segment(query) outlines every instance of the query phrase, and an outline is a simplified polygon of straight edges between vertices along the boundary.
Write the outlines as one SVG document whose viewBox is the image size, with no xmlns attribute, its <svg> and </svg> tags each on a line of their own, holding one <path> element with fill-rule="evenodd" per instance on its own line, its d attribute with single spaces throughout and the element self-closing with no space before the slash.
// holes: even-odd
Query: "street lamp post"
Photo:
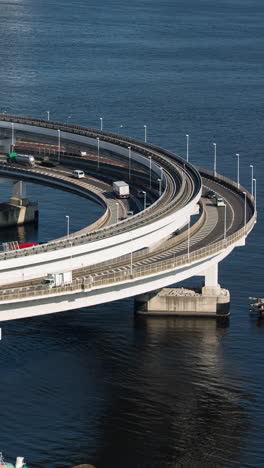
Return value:
<svg viewBox="0 0 264 468">
<path fill-rule="evenodd" d="M 60 154 L 61 146 L 60 148 L 61 143 L 60 140 L 61 136 L 60 133 L 60 129 L 56 130 L 58 131 L 58 161 L 60 161 Z"/>
<path fill-rule="evenodd" d="M 160 178 L 158 179 L 157 180 L 159 184 L 159 198 L 161 195 L 161 179 Z"/>
<path fill-rule="evenodd" d="M 216 143 L 213 143 L 214 149 L 214 176 L 216 179 Z"/>
<path fill-rule="evenodd" d="M 48 122 L 50 119 L 50 111 L 46 111 L 48 118 Z"/>
<path fill-rule="evenodd" d="M 97 170 L 99 170 L 100 162 L 100 139 L 101 138 L 97 137 Z"/>
<path fill-rule="evenodd" d="M 224 240 L 226 240 L 226 204 L 224 204 Z"/>
<path fill-rule="evenodd" d="M 103 119 L 104 118 L 100 117 L 100 126 L 101 132 L 103 129 Z"/>
<path fill-rule="evenodd" d="M 186 160 L 188 163 L 189 159 L 189 134 L 186 134 Z"/>
<path fill-rule="evenodd" d="M 189 260 L 190 254 L 190 218 L 188 222 L 187 235 L 187 256 Z"/>
<path fill-rule="evenodd" d="M 250 167 L 251 169 L 251 193 L 253 197 L 253 185 L 254 171 L 254 167 L 251 163 Z"/>
<path fill-rule="evenodd" d="M 150 156 L 148 156 L 149 160 L 149 187 L 151 191 L 152 182 L 151 178 L 152 162 L 152 157 Z"/>
<path fill-rule="evenodd" d="M 133 242 L 132 235 L 131 233 L 130 241 L 131 245 L 130 254 L 130 274 L 133 275 Z"/>
<path fill-rule="evenodd" d="M 240 157 L 239 153 L 236 153 L 237 161 L 237 186 L 239 189 L 240 183 Z"/>
<path fill-rule="evenodd" d="M 146 208 L 146 192 L 144 191 L 142 191 L 144 198 L 144 204 L 143 207 L 145 211 Z"/>
<path fill-rule="evenodd" d="M 147 142 L 147 125 L 144 125 L 144 140 L 146 144 Z"/>
<path fill-rule="evenodd" d="M 254 191 L 255 205 L 255 210 L 256 208 L 257 198 L 256 197 L 257 193 L 256 195 L 256 178 L 253 178 L 253 182 L 255 190 Z"/>
<path fill-rule="evenodd" d="M 12 121 L 11 126 L 11 140 L 12 152 L 14 149 L 14 124 Z"/>
<path fill-rule="evenodd" d="M 245 231 L 246 223 L 246 215 L 247 217 L 246 208 L 246 200 L 247 202 L 246 196 L 246 192 L 243 192 L 244 196 L 244 229 Z"/>
<path fill-rule="evenodd" d="M 116 202 L 115 205 L 116 203 L 116 222 L 120 221 L 119 220 L 119 203 Z"/>
<path fill-rule="evenodd" d="M 65 217 L 67 222 L 67 237 L 69 237 L 69 233 L 70 231 L 69 230 L 70 218 L 67 214 Z"/>
<path fill-rule="evenodd" d="M 129 180 L 130 182 L 131 174 L 131 146 L 128 146 L 128 150 L 129 164 Z"/>
</svg>

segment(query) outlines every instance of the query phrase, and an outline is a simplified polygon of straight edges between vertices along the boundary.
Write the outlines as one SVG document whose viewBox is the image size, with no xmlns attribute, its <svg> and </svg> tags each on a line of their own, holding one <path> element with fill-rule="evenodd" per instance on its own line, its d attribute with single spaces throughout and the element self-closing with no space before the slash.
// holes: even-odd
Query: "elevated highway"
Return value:
<svg viewBox="0 0 264 468">
<path fill-rule="evenodd" d="M 203 169 L 199 171 L 181 158 L 164 150 L 134 140 L 81 127 L 5 115 L 0 123 L 0 128 L 11 129 L 14 140 L 14 133 L 37 135 L 43 138 L 56 138 L 58 130 L 65 141 L 84 147 L 94 152 L 93 162 L 74 154 L 59 154 L 60 166 L 56 172 L 37 167 L 29 170 L 11 166 L 4 163 L 0 165 L 0 175 L 49 184 L 89 197 L 106 208 L 104 215 L 92 227 L 63 239 L 22 251 L 16 251 L 0 254 L 0 320 L 6 320 L 62 311 L 97 304 L 140 294 L 173 284 L 195 275 L 205 276 L 205 288 L 211 291 L 218 290 L 218 263 L 237 246 L 244 245 L 246 237 L 253 227 L 256 220 L 255 204 L 252 195 L 236 184 L 218 174 L 216 178 L 208 171 Z M 156 195 L 156 200 L 150 207 L 142 210 L 130 218 L 113 224 L 113 208 L 97 185 L 73 180 L 67 173 L 67 167 L 77 163 L 84 167 L 93 168 L 95 172 L 98 165 L 107 168 L 109 176 L 117 170 L 125 175 L 128 182 L 141 185 L 148 184 L 148 190 Z M 40 280 L 47 273 L 72 270 L 74 278 L 72 285 L 58 288 L 45 289 Z M 218 208 L 202 197 L 203 186 L 212 188 L 225 199 L 225 207 Z M 195 223 L 190 223 L 190 218 L 200 203 L 200 215 Z M 158 191 L 157 178 L 162 182 L 162 194 Z M 98 140 L 100 145 L 100 154 L 98 150 Z"/>
</svg>

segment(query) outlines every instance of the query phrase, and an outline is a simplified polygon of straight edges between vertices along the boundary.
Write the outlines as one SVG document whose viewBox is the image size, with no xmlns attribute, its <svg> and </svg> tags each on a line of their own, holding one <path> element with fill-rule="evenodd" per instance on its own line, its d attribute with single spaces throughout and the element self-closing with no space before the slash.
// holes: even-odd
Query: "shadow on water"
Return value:
<svg viewBox="0 0 264 468">
<path fill-rule="evenodd" d="M 6 228 L 4 229 L 2 228 L 0 232 L 0 242 L 10 242 L 16 240 L 20 243 L 31 241 L 31 242 L 38 241 L 38 235 L 37 231 L 36 226 L 34 223 L 30 223 L 25 225 Z"/>
</svg>

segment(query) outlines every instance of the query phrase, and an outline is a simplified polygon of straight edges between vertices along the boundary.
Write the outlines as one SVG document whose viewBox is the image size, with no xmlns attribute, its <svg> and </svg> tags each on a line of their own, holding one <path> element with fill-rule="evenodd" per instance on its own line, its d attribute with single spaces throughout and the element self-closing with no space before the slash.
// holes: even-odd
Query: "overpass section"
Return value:
<svg viewBox="0 0 264 468">
<path fill-rule="evenodd" d="M 191 276 L 202 275 L 205 279 L 204 294 L 211 296 L 221 296 L 221 289 L 218 283 L 218 263 L 237 246 L 243 245 L 256 220 L 256 211 L 253 196 L 231 181 L 217 174 L 216 179 L 207 171 L 201 171 L 203 179 L 224 191 L 226 203 L 224 209 L 213 208 L 220 216 L 221 234 L 217 226 L 208 234 L 193 243 L 205 217 L 210 224 L 209 212 L 201 201 L 202 189 L 202 177 L 195 168 L 180 158 L 164 150 L 129 139 L 81 127 L 5 115 L 0 126 L 7 128 L 12 124 L 12 130 L 54 138 L 59 130 L 64 139 L 97 151 L 97 163 L 103 164 L 103 154 L 108 156 L 115 155 L 114 161 L 124 162 L 127 173 L 128 181 L 149 178 L 150 191 L 154 178 L 162 180 L 162 192 L 154 204 L 127 220 L 83 234 L 77 234 L 68 238 L 33 248 L 26 252 L 16 251 L 0 255 L 0 319 L 5 320 L 49 313 L 89 306 L 132 296 L 138 296 L 179 282 Z M 56 173 L 37 168 L 30 170 L 1 165 L 0 172 L 8 177 L 15 176 L 24 180 L 33 180 L 43 183 L 51 183 L 87 194 L 102 202 L 102 197 L 84 183 L 75 187 L 71 179 Z M 74 279 L 72 285 L 58 288 L 45 289 L 41 283 L 41 277 L 45 274 L 73 269 Z M 190 219 L 198 203 L 200 203 L 202 215 L 197 223 L 191 226 Z M 60 163 L 68 163 L 70 156 L 60 155 Z M 237 203 L 239 210 L 237 216 L 233 216 L 233 203 Z M 233 219 L 229 229 L 225 228 L 229 217 Z M 228 202 L 230 194 L 232 201 Z M 180 230 L 180 235 L 174 235 Z"/>
</svg>

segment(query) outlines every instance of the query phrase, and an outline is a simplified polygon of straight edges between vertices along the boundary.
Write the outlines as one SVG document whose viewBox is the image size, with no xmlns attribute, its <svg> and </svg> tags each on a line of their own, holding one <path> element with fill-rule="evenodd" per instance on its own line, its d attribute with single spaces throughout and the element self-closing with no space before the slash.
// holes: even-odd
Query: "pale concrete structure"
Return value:
<svg viewBox="0 0 264 468">
<path fill-rule="evenodd" d="M 91 266 L 120 257 L 120 251 L 124 255 L 129 255 L 130 261 L 124 268 L 114 268 L 114 264 L 107 267 L 105 271 L 74 279 L 70 286 L 45 290 L 41 285 L 5 290 L 0 294 L 0 311 L 1 321 L 52 313 L 81 308 L 129 297 L 142 295 L 180 282 L 192 276 L 204 276 L 205 282 L 203 293 L 198 296 L 192 294 L 186 299 L 179 295 L 178 304 L 165 293 L 163 299 L 157 299 L 160 303 L 165 301 L 174 314 L 179 308 L 179 304 L 188 313 L 191 308 L 199 311 L 203 310 L 208 315 L 217 315 L 218 304 L 229 304 L 229 294 L 221 289 L 218 283 L 217 263 L 227 256 L 237 246 L 244 245 L 246 237 L 254 226 L 256 215 L 255 208 L 251 217 L 243 227 L 229 236 L 218 239 L 202 248 L 190 249 L 190 241 L 191 228 L 188 229 L 187 244 L 187 254 L 177 255 L 167 260 L 140 265 L 133 265 L 133 256 L 135 251 L 150 247 L 165 239 L 178 229 L 188 223 L 191 215 L 193 214 L 201 195 L 200 185 L 185 205 L 174 211 L 166 212 L 163 217 L 153 218 L 149 224 L 135 224 L 134 229 L 129 231 L 120 229 L 108 238 L 106 230 L 100 230 L 87 242 L 73 244 L 71 239 L 65 243 L 58 242 L 53 246 L 41 246 L 29 248 L 25 255 L 20 253 L 2 254 L 0 264 L 0 284 L 7 285 L 16 281 L 36 279 L 43 276 L 47 273 L 64 271 Z M 65 139 L 96 146 L 96 133 L 91 137 L 63 132 Z M 102 148 L 110 150 L 128 158 L 128 149 L 107 141 L 102 141 Z M 56 135 L 58 129 L 30 127 L 30 130 L 52 136 Z M 134 151 L 132 158 L 149 168 L 148 159 Z M 152 169 L 158 178 L 163 174 L 162 169 L 153 162 Z M 46 178 L 45 173 L 35 171 L 36 181 Z M 18 123 L 15 127 L 21 130 L 29 129 L 28 125 Z M 232 182 L 222 177 L 218 178 L 232 187 Z M 247 193 L 247 201 L 255 206 L 251 195 Z M 66 186 L 70 181 L 66 179 L 59 184 Z M 5 174 L 10 177 L 9 171 L 7 167 Z M 7 127 L 11 122 L 5 122 Z"/>
<path fill-rule="evenodd" d="M 13 226 L 21 225 L 32 222 L 38 223 L 38 202 L 30 202 L 26 197 L 26 187 L 25 182 L 21 181 L 17 181 L 13 183 L 13 192 L 12 196 L 9 201 L 0 204 L 0 228 L 12 227 Z"/>
<path fill-rule="evenodd" d="M 189 289 L 181 288 L 164 288 L 159 291 L 144 294 L 136 297 L 136 309 L 137 313 L 149 316 L 169 316 L 173 315 L 178 316 L 207 317 L 219 317 L 228 316 L 229 314 L 230 295 L 228 290 L 219 287 L 218 293 L 204 295 L 206 294 Z"/>
</svg>

